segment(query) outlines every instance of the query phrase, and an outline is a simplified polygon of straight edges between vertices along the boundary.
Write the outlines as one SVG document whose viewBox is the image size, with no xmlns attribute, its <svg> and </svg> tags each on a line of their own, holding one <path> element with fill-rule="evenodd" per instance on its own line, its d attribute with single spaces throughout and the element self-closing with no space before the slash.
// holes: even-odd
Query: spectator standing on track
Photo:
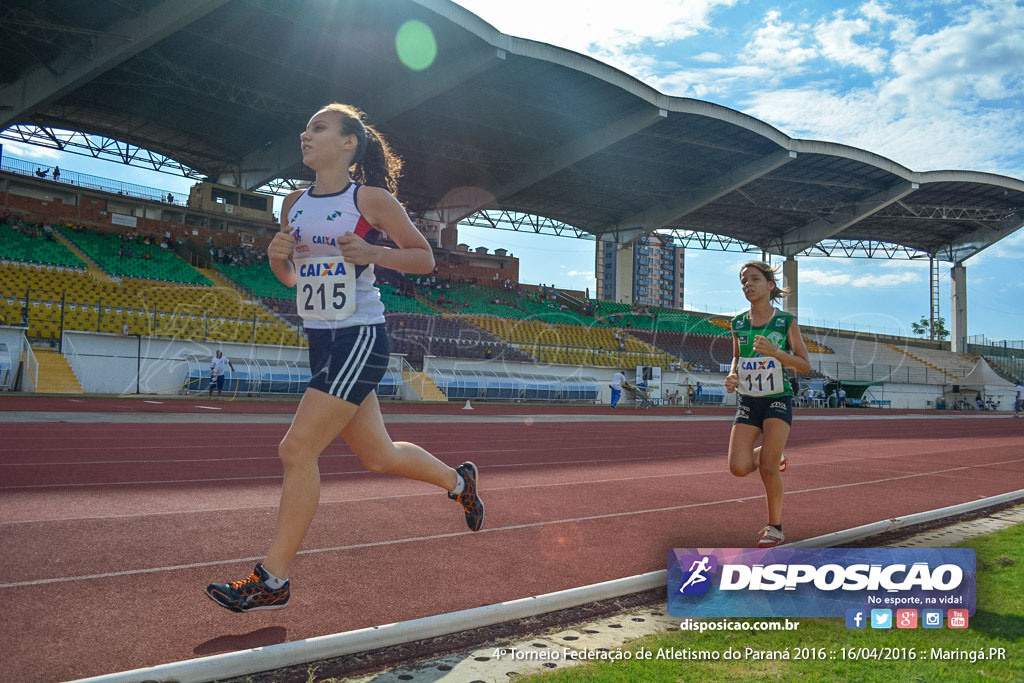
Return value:
<svg viewBox="0 0 1024 683">
<path fill-rule="evenodd" d="M 234 372 L 235 368 L 229 359 L 223 355 L 222 350 L 217 350 L 215 356 L 211 362 L 211 380 L 209 390 L 209 397 L 212 398 L 215 385 L 218 391 L 218 398 L 222 397 L 222 393 L 226 375 L 226 367 L 230 367 L 231 371 Z"/>
<path fill-rule="evenodd" d="M 611 408 L 615 410 L 621 398 L 622 390 L 623 386 L 626 381 L 625 375 L 620 371 L 616 371 L 609 386 L 611 390 Z"/>
<path fill-rule="evenodd" d="M 769 523 L 762 529 L 757 548 L 776 547 L 784 541 L 782 526 L 783 488 L 780 472 L 786 470 L 786 458 L 783 452 L 791 427 L 793 391 L 786 368 L 804 374 L 810 371 L 808 356 L 795 316 L 775 308 L 772 303 L 788 294 L 777 285 L 773 268 L 765 262 L 749 261 L 740 268 L 740 280 L 745 298 L 750 302 L 750 309 L 732 319 L 733 361 L 724 384 L 727 392 L 739 392 L 739 402 L 729 441 L 728 460 L 731 473 L 740 478 L 758 470 L 766 492 Z M 759 437 L 763 437 L 761 447 L 754 447 Z"/>
<path fill-rule="evenodd" d="M 1015 417 L 1020 417 L 1021 412 L 1024 411 L 1024 384 L 1018 382 L 1016 386 L 1015 399 Z"/>
<path fill-rule="evenodd" d="M 847 396 L 846 392 L 844 388 L 840 387 L 838 391 L 838 404 L 840 408 L 846 408 Z"/>
<path fill-rule="evenodd" d="M 363 122 L 364 113 L 353 107 L 333 102 L 313 114 L 299 140 L 304 164 L 316 172 L 314 185 L 286 196 L 281 210 L 281 228 L 267 248 L 271 269 L 284 286 L 296 287 L 297 305 L 309 337 L 311 379 L 278 452 L 285 472 L 276 526 L 268 554 L 246 580 L 208 585 L 206 594 L 221 606 L 236 612 L 284 607 L 290 599 L 289 569 L 314 516 L 320 496 L 319 454 L 340 434 L 367 469 L 431 483 L 447 491 L 449 498 L 460 503 L 468 528 L 478 532 L 484 521 L 484 506 L 477 493 L 477 467 L 469 461 L 452 469 L 416 444 L 392 441 L 386 430 L 375 391 L 389 364 L 389 343 L 379 289 L 374 286 L 374 265 L 404 273 L 427 274 L 435 270 L 431 247 L 394 196 L 402 163 L 375 129 Z M 389 248 L 376 244 L 384 233 L 396 247 Z"/>
</svg>

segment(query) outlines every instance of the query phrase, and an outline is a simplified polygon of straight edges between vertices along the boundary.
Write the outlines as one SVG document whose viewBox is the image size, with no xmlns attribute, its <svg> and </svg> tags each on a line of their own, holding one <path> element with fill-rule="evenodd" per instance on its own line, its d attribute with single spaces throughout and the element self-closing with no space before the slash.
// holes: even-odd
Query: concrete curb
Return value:
<svg viewBox="0 0 1024 683">
<path fill-rule="evenodd" d="M 71 683 L 200 683 L 265 671 L 402 644 L 529 617 L 666 586 L 667 571 L 661 570 L 643 574 L 527 598 L 407 621 L 291 642 L 154 666 L 79 680 Z M 897 518 L 893 518 L 789 544 L 785 547 L 829 547 L 917 524 L 925 523 L 1024 498 L 1023 489 L 988 498 Z"/>
<path fill-rule="evenodd" d="M 892 518 L 849 529 L 791 543 L 786 547 L 830 547 L 852 542 L 860 539 L 911 526 L 936 521 L 943 518 L 971 512 L 983 508 L 1024 499 L 1024 489 L 1015 491 L 970 502 L 901 517 Z"/>
</svg>

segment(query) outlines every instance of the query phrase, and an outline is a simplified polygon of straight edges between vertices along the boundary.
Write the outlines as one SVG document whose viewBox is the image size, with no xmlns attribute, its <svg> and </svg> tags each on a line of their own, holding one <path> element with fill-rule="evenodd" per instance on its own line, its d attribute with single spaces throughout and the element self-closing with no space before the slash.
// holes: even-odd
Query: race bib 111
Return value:
<svg viewBox="0 0 1024 683">
<path fill-rule="evenodd" d="M 771 357 L 764 357 L 748 358 L 740 357 L 737 369 L 739 380 L 737 388 L 738 392 L 744 395 L 753 397 L 774 395 L 784 391 L 783 374 L 783 367 L 780 361 Z"/>
</svg>

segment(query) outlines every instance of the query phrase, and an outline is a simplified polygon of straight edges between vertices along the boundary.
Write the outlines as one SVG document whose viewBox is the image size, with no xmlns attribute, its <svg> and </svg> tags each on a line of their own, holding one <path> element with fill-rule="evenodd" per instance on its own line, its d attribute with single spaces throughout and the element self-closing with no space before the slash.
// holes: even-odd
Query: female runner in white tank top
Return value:
<svg viewBox="0 0 1024 683">
<path fill-rule="evenodd" d="M 312 377 L 278 452 L 285 472 L 276 527 L 268 555 L 246 580 L 208 585 L 207 595 L 223 607 L 237 612 L 284 607 L 290 598 L 289 567 L 314 516 L 320 495 L 318 456 L 339 433 L 369 471 L 393 474 L 438 485 L 462 505 L 467 525 L 474 532 L 482 527 L 485 507 L 477 494 L 477 469 L 470 461 L 452 469 L 416 444 L 392 441 L 385 428 L 375 390 L 387 367 L 389 354 L 383 306 L 374 283 L 373 264 L 408 273 L 430 273 L 435 268 L 431 248 L 394 196 L 402 163 L 375 129 L 363 123 L 362 111 L 334 102 L 315 113 L 300 136 L 303 163 L 316 172 L 315 184 L 306 190 L 293 192 L 282 203 L 281 228 L 267 249 L 272 271 L 283 284 L 296 287 L 297 305 L 309 338 Z M 376 243 L 382 232 L 399 248 L 386 248 Z"/>
</svg>

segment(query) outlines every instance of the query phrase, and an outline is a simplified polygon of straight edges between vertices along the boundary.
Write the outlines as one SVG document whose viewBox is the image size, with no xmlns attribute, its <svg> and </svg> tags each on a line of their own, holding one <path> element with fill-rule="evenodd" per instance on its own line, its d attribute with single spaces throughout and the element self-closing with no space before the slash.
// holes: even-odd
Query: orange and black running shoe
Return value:
<svg viewBox="0 0 1024 683">
<path fill-rule="evenodd" d="M 483 524 L 485 513 L 484 505 L 477 492 L 477 486 L 478 474 L 476 466 L 471 462 L 466 462 L 454 468 L 464 480 L 465 486 L 462 492 L 457 495 L 449 492 L 447 497 L 458 502 L 463 506 L 466 522 L 471 531 L 479 531 Z"/>
<path fill-rule="evenodd" d="M 270 576 L 261 564 L 257 564 L 251 575 L 246 579 L 234 582 L 210 584 L 206 589 L 206 593 L 214 602 L 234 612 L 243 612 L 283 608 L 288 604 L 290 597 L 290 581 L 286 581 L 283 585 L 276 589 L 269 588 L 265 582 Z"/>
</svg>

